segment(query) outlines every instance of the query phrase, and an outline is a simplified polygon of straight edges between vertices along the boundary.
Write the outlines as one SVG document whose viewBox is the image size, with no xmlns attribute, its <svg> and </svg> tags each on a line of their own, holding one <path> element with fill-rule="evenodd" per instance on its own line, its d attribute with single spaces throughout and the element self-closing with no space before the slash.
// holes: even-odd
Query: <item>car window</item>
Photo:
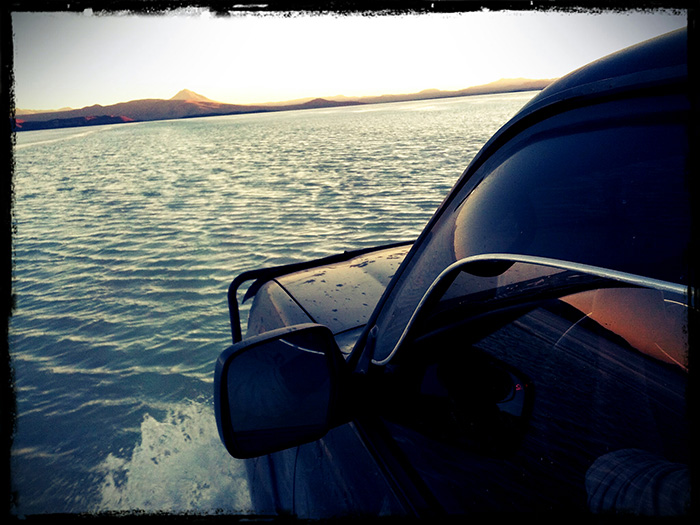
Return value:
<svg viewBox="0 0 700 525">
<path fill-rule="evenodd" d="M 688 145 L 683 113 L 686 103 L 684 97 L 657 97 L 614 102 L 569 111 L 542 121 L 522 132 L 493 154 L 473 173 L 467 172 L 462 186 L 440 211 L 430 229 L 419 241 L 409 255 L 378 316 L 374 358 L 375 363 L 383 363 L 393 350 L 405 327 L 425 293 L 442 271 L 459 259 L 486 253 L 516 253 L 573 261 L 680 283 L 687 283 L 685 260 L 691 226 L 690 199 L 684 182 Z"/>
<path fill-rule="evenodd" d="M 464 272 L 455 275 L 437 301 L 427 306 L 404 345 L 387 367 L 396 402 L 386 419 L 390 431 L 425 483 L 449 511 L 515 511 L 588 510 L 671 514 L 683 512 L 689 493 L 688 423 L 685 399 L 688 372 L 687 303 L 683 288 L 674 285 L 646 287 L 571 270 L 517 263 L 499 275 L 480 278 Z M 475 279 L 482 279 L 482 285 L 475 288 Z"/>
</svg>

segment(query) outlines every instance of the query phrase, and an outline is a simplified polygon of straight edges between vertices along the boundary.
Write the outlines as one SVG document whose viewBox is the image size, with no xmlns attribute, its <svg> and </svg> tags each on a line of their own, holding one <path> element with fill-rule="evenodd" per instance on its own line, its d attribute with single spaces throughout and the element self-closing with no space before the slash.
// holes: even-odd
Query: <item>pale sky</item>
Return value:
<svg viewBox="0 0 700 525">
<path fill-rule="evenodd" d="M 41 110 L 102 105 L 147 98 L 169 99 L 182 89 L 189 89 L 216 101 L 243 104 L 339 95 L 352 96 L 409 93 L 434 88 L 446 90 L 460 89 L 505 78 L 555 78 L 614 51 L 686 25 L 686 13 L 669 10 L 608 12 L 601 14 L 534 11 L 490 12 L 468 12 L 455 14 L 365 15 L 315 15 L 247 14 L 217 17 L 205 10 L 188 10 L 163 15 L 13 12 L 15 103 L 16 108 Z"/>
</svg>

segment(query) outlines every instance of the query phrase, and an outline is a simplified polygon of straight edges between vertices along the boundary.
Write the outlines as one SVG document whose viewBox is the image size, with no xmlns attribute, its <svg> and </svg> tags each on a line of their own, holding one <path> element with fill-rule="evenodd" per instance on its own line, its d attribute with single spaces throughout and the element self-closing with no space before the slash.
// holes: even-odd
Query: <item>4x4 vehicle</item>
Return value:
<svg viewBox="0 0 700 525">
<path fill-rule="evenodd" d="M 481 149 L 416 241 L 286 267 L 252 270 L 233 280 L 229 296 L 234 345 L 221 354 L 215 370 L 215 409 L 221 439 L 233 457 L 246 458 L 255 511 L 315 518 L 353 514 L 423 516 L 477 512 L 565 511 L 685 514 L 690 500 L 689 420 L 686 410 L 690 276 L 691 209 L 686 181 L 689 153 L 690 105 L 688 91 L 686 30 L 681 30 L 616 53 L 569 74 L 538 94 Z M 253 296 L 246 337 L 242 338 L 238 309 L 238 289 L 251 280 L 245 300 Z"/>
</svg>

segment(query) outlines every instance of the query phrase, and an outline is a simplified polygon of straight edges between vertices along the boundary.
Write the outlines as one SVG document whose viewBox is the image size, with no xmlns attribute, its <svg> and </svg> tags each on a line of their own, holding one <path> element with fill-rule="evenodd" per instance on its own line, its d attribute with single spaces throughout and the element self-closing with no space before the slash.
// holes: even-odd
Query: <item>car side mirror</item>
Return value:
<svg viewBox="0 0 700 525">
<path fill-rule="evenodd" d="M 318 324 L 303 324 L 271 331 L 235 344 L 221 354 L 216 364 L 215 381 L 215 409 L 218 429 L 222 441 L 232 456 L 243 459 L 267 454 L 319 439 L 332 428 L 339 404 L 338 382 L 345 362 L 330 329 Z"/>
</svg>

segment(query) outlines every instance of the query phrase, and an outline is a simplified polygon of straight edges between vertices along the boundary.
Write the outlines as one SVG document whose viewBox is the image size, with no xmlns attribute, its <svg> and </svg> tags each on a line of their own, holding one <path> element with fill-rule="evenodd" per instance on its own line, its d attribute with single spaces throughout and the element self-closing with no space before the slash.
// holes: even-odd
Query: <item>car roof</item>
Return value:
<svg viewBox="0 0 700 525">
<path fill-rule="evenodd" d="M 688 75 L 687 61 L 688 57 L 687 30 L 683 28 L 643 42 L 619 51 L 588 64 L 568 74 L 549 85 L 522 108 L 518 115 L 526 114 L 550 104 L 581 97 L 597 97 L 634 89 L 646 88 L 685 81 Z"/>
</svg>

